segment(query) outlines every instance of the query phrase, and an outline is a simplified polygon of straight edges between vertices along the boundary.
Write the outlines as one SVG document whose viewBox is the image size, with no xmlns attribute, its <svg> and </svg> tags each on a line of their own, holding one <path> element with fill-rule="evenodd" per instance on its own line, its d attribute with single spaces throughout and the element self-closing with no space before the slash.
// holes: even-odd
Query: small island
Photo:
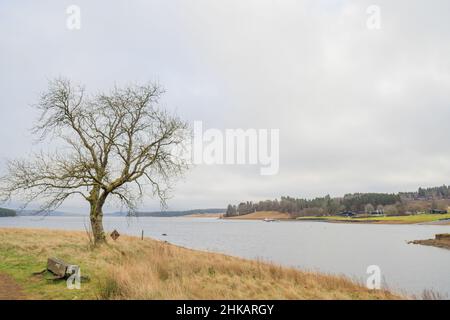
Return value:
<svg viewBox="0 0 450 320">
<path fill-rule="evenodd" d="M 416 244 L 430 246 L 447 249 L 450 250 L 450 234 L 436 234 L 435 239 L 419 240 L 412 241 L 409 243 L 413 244 Z"/>
</svg>

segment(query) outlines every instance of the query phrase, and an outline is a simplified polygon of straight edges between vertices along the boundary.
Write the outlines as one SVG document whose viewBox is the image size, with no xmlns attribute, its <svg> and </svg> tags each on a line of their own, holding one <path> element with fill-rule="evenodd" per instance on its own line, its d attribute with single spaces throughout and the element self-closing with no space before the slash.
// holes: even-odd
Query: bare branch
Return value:
<svg viewBox="0 0 450 320">
<path fill-rule="evenodd" d="M 42 95 L 37 107 L 42 113 L 34 129 L 42 142 L 46 139 L 58 139 L 68 147 L 63 152 L 44 154 L 33 154 L 31 160 L 13 160 L 8 163 L 8 175 L 2 178 L 0 194 L 3 200 L 17 197 L 26 203 L 39 202 L 43 211 L 59 207 L 68 197 L 78 195 L 91 203 L 91 214 L 102 216 L 101 209 L 109 195 L 117 199 L 131 211 L 136 210 L 137 206 L 147 191 L 161 201 L 165 205 L 172 182 L 188 168 L 187 163 L 174 152 L 175 148 L 183 144 L 189 135 L 188 128 L 184 122 L 157 106 L 160 98 L 164 91 L 157 85 L 132 86 L 121 89 L 116 87 L 109 93 L 87 96 L 83 87 L 73 85 L 67 79 L 57 79 L 50 82 L 48 91 Z"/>
</svg>

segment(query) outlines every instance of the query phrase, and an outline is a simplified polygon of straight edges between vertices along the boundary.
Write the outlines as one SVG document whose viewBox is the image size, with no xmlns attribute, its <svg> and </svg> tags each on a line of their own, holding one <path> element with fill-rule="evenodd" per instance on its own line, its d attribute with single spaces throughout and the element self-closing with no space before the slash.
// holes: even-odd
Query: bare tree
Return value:
<svg viewBox="0 0 450 320">
<path fill-rule="evenodd" d="M 32 160 L 13 160 L 8 162 L 8 174 L 2 178 L 1 194 L 5 201 L 17 196 L 27 204 L 36 201 L 40 203 L 40 212 L 57 209 L 68 197 L 79 195 L 90 203 L 90 221 L 96 245 L 106 241 L 102 220 L 104 203 L 110 198 L 116 198 L 128 208 L 130 212 L 134 212 L 145 191 L 149 190 L 165 204 L 172 181 L 187 169 L 187 163 L 177 151 L 189 137 L 187 124 L 157 106 L 159 98 L 163 92 L 158 85 L 132 86 L 123 89 L 115 88 L 111 93 L 87 96 L 83 87 L 72 85 L 67 79 L 57 79 L 49 83 L 48 91 L 43 94 L 37 106 L 41 112 L 41 116 L 33 131 L 40 135 L 40 140 L 53 139 L 62 139 L 63 143 L 58 151 L 34 154 Z"/>
</svg>

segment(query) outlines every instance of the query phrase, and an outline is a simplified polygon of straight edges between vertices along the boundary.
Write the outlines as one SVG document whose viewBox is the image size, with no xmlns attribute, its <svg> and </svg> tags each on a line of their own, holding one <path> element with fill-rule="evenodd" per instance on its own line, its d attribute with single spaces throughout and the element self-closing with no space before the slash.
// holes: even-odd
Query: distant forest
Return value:
<svg viewBox="0 0 450 320">
<path fill-rule="evenodd" d="M 2 208 L 0 208 L 0 217 L 9 217 L 16 216 L 16 211 L 8 209 Z"/>
<path fill-rule="evenodd" d="M 410 200 L 423 200 L 450 199 L 450 186 L 449 186 L 444 185 L 439 187 L 423 188 L 419 188 L 417 192 L 400 192 L 399 195 L 403 198 L 401 199 Z"/>
<path fill-rule="evenodd" d="M 397 194 L 379 193 L 360 193 L 348 194 L 343 197 L 337 197 L 333 198 L 328 195 L 327 196 L 310 199 L 288 197 L 281 197 L 281 199 L 267 200 L 254 203 L 250 201 L 242 202 L 237 205 L 228 205 L 225 216 L 232 216 L 243 215 L 255 212 L 264 211 L 276 211 L 290 214 L 293 216 L 315 216 L 332 215 L 344 212 L 367 213 L 381 213 L 389 215 L 396 215 L 427 211 L 433 209 L 439 209 L 446 210 L 450 203 L 450 187 L 444 185 L 440 187 L 424 188 L 419 188 L 417 192 L 401 192 Z"/>
</svg>

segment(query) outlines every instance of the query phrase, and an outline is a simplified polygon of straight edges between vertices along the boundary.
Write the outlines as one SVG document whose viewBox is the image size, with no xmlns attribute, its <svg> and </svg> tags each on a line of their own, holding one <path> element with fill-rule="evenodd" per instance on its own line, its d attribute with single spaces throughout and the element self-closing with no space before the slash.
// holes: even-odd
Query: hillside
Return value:
<svg viewBox="0 0 450 320">
<path fill-rule="evenodd" d="M 142 217 L 166 217 L 187 216 L 194 215 L 198 216 L 204 214 L 220 214 L 225 213 L 226 209 L 211 208 L 209 209 L 197 209 L 182 211 L 166 211 L 144 212 L 140 212 L 136 213 L 137 216 Z"/>
<path fill-rule="evenodd" d="M 241 202 L 236 205 L 230 204 L 228 205 L 224 216 L 231 217 L 257 212 L 266 212 L 270 211 L 288 213 L 294 218 L 299 217 L 311 217 L 337 215 L 349 213 L 356 214 L 371 214 L 392 216 L 429 213 L 447 213 L 450 207 L 450 187 L 444 185 L 439 187 L 421 188 L 416 192 L 380 193 L 351 193 L 338 197 L 332 197 L 329 195 L 313 198 L 297 198 L 283 195 L 280 199 L 266 200 L 255 202 L 251 201 Z"/>
<path fill-rule="evenodd" d="M 199 216 L 205 214 L 205 215 L 216 214 L 222 214 L 227 210 L 223 209 L 211 208 L 213 209 L 197 209 L 182 211 L 165 211 L 143 212 L 137 212 L 135 215 L 139 217 L 168 217 L 187 216 L 194 215 Z M 74 213 L 59 211 L 53 211 L 44 213 L 40 213 L 35 210 L 22 210 L 17 213 L 17 215 L 22 216 L 34 216 L 38 215 L 57 216 L 69 216 L 73 217 L 84 216 L 88 213 Z M 118 211 L 116 212 L 108 212 L 103 215 L 113 217 L 124 217 L 128 215 L 128 212 Z"/>
<path fill-rule="evenodd" d="M 53 210 L 55 211 L 45 212 L 41 212 L 37 210 L 25 209 L 18 211 L 17 214 L 19 216 L 59 216 L 76 217 L 86 215 L 82 213 L 74 213 L 59 211 Z"/>
<path fill-rule="evenodd" d="M 16 212 L 16 211 L 8 209 L 2 208 L 0 208 L 0 217 L 13 217 L 17 215 Z"/>
<path fill-rule="evenodd" d="M 231 217 L 227 217 L 226 219 L 248 220 L 259 220 L 270 219 L 283 220 L 292 219 L 292 218 L 289 214 L 285 213 L 278 212 L 272 211 L 262 211 L 260 212 L 256 212 L 244 215 L 237 216 Z"/>
</svg>

